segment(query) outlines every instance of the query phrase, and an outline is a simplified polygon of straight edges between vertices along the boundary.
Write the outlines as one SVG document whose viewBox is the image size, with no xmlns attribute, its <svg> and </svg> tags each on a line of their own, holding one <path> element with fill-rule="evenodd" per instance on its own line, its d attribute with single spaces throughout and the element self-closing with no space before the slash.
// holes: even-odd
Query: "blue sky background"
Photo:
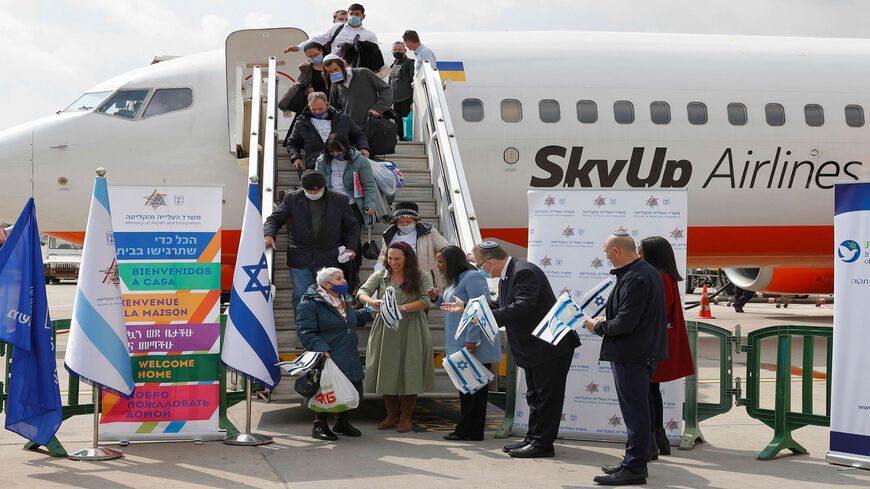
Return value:
<svg viewBox="0 0 870 489">
<path fill-rule="evenodd" d="M 332 11 L 347 5 L 334 0 L 287 1 L 175 0 L 0 0 L 0 57 L 5 65 L 0 83 L 0 130 L 52 113 L 67 106 L 86 89 L 113 76 L 147 64 L 157 55 L 183 55 L 221 48 L 227 35 L 235 29 L 296 26 L 311 34 L 322 32 L 331 22 Z M 365 26 L 376 32 L 400 32 L 411 27 L 419 31 L 425 43 L 425 32 L 459 32 L 473 30 L 588 30 L 870 38 L 870 2 L 855 0 L 733 0 L 727 2 L 700 0 L 553 0 L 533 2 L 513 0 L 475 0 L 403 1 L 371 0 L 363 2 L 367 12 Z"/>
</svg>

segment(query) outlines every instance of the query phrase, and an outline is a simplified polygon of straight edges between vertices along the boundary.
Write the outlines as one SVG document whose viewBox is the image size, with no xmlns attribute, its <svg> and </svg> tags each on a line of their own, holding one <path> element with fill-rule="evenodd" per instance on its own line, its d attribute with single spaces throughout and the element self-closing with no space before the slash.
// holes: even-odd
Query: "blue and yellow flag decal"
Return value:
<svg viewBox="0 0 870 489">
<path fill-rule="evenodd" d="M 462 62 L 442 61 L 436 62 L 442 81 L 446 80 L 448 78 L 455 82 L 462 81 L 466 81 L 464 66 Z"/>
</svg>

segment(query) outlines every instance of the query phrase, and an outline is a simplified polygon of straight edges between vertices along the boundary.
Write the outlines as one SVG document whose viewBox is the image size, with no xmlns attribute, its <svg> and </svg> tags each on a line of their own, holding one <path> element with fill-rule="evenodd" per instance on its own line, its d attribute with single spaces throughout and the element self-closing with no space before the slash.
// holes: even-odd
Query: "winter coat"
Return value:
<svg viewBox="0 0 870 489">
<path fill-rule="evenodd" d="M 642 259 L 638 258 L 631 263 L 610 272 L 616 276 L 617 281 L 606 303 L 606 320 L 595 325 L 594 332 L 603 337 L 599 360 L 621 363 L 656 363 L 668 358 L 667 344 L 665 300 L 662 280 L 659 272 Z"/>
<path fill-rule="evenodd" d="M 695 370 L 687 333 L 682 304 L 680 297 L 678 284 L 667 273 L 661 273 L 665 297 L 666 315 L 668 323 L 667 330 L 668 359 L 660 361 L 653 375 L 652 382 L 665 382 L 685 377 L 693 374 Z"/>
<path fill-rule="evenodd" d="M 390 68 L 389 82 L 393 92 L 393 103 L 401 102 L 412 99 L 413 93 L 412 84 L 415 73 L 414 68 L 414 61 L 405 55 L 402 59 L 394 61 Z"/>
<path fill-rule="evenodd" d="M 370 313 L 364 310 L 355 310 L 350 307 L 351 297 L 345 296 L 347 318 L 343 318 L 336 307 L 327 302 L 317 291 L 318 284 L 310 286 L 299 303 L 296 314 L 296 325 L 298 337 L 306 351 L 329 352 L 332 359 L 350 381 L 361 381 L 364 376 L 358 345 L 357 328 L 372 320 Z"/>
<path fill-rule="evenodd" d="M 473 324 L 469 325 L 464 332 L 458 339 L 453 339 L 464 312 L 453 313 L 444 311 L 445 323 L 445 354 L 450 355 L 464 348 L 466 342 L 479 343 L 473 354 L 481 363 L 498 363 L 502 361 L 501 344 L 500 334 L 497 334 L 493 345 L 482 335 L 480 327 Z M 454 296 L 458 297 L 466 303 L 471 299 L 484 296 L 488 302 L 489 296 L 489 291 L 486 279 L 479 270 L 466 270 L 460 274 L 457 285 L 453 287 L 447 287 L 432 304 L 436 307 L 440 306 L 447 297 L 451 303 Z"/>
<path fill-rule="evenodd" d="M 288 90 L 278 103 L 278 110 L 299 112 L 307 106 L 307 97 L 304 92 L 309 86 L 315 89 L 319 88 L 324 92 L 328 92 L 328 83 L 324 79 L 321 72 L 315 71 L 310 63 L 306 62 L 299 65 L 300 73 L 297 81 Z"/>
<path fill-rule="evenodd" d="M 318 157 L 324 153 L 325 143 L 312 122 L 313 116 L 310 110 L 307 106 L 299 116 L 287 141 L 287 150 L 291 163 L 297 159 L 303 159 L 306 163 L 306 168 L 315 168 Z M 331 122 L 331 134 L 344 134 L 355 148 L 369 150 L 369 145 L 365 135 L 347 115 L 330 107 L 326 119 Z M 301 155 L 304 148 L 305 158 Z"/>
<path fill-rule="evenodd" d="M 285 224 L 289 225 L 290 239 L 287 252 L 287 260 L 289 268 L 306 268 L 313 263 L 320 267 L 339 267 L 338 256 L 338 246 L 344 246 L 349 249 L 355 249 L 359 240 L 360 227 L 345 196 L 336 192 L 327 190 L 321 199 L 326 199 L 322 214 L 320 230 L 316 240 L 312 237 L 312 222 L 309 206 L 310 200 L 304 194 L 304 190 L 300 189 L 286 194 L 279 208 L 270 215 L 264 224 L 264 234 L 275 238 L 279 229 Z"/>
<path fill-rule="evenodd" d="M 436 262 L 435 255 L 442 249 L 450 244 L 431 224 L 418 222 L 416 226 L 417 234 L 417 239 L 416 250 L 419 268 L 428 272 L 433 277 L 437 287 L 443 288 L 444 284 L 444 280 L 441 273 L 436 270 Z M 382 263 L 386 258 L 388 244 L 392 244 L 394 236 L 398 233 L 398 227 L 395 223 L 387 229 L 383 234 L 380 255 L 377 260 Z"/>
<path fill-rule="evenodd" d="M 378 190 L 371 168 L 368 158 L 364 156 L 357 150 L 353 148 L 349 148 L 346 155 L 347 165 L 344 172 L 343 179 L 345 189 L 348 195 L 354 196 L 354 174 L 358 172 L 363 192 L 362 197 L 355 197 L 354 200 L 365 222 L 366 215 L 364 213 L 365 208 L 375 209 L 375 194 Z M 316 163 L 316 170 L 325 176 L 327 184 L 327 188 L 330 188 L 332 172 L 331 164 L 332 160 L 331 155 L 322 154 L 318 159 Z"/>
<path fill-rule="evenodd" d="M 352 68 L 352 75 L 349 88 L 343 83 L 332 83 L 330 88 L 329 99 L 331 106 L 341 109 L 351 117 L 358 127 L 364 128 L 369 110 L 372 109 L 382 114 L 392 106 L 393 99 L 391 87 L 368 68 Z"/>
</svg>

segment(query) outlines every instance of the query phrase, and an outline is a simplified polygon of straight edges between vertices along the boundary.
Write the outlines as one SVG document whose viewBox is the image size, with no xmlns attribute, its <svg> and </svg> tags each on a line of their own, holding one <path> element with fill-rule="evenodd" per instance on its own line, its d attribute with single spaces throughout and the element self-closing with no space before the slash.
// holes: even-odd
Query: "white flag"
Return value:
<svg viewBox="0 0 870 489">
<path fill-rule="evenodd" d="M 494 375 L 472 354 L 465 348 L 445 357 L 443 364 L 444 368 L 458 390 L 464 393 L 473 393 L 486 386 L 494 379 Z"/>
<path fill-rule="evenodd" d="M 257 184 L 250 184 L 235 267 L 228 315 L 221 358 L 223 364 L 228 368 L 244 375 L 271 389 L 276 387 L 281 378 L 278 362 L 278 353 L 271 292 L 271 286 L 265 254 L 264 236 L 260 205 L 260 198 Z"/>
<path fill-rule="evenodd" d="M 310 369 L 322 354 L 322 352 L 310 351 L 312 352 L 305 352 L 294 360 L 281 362 L 277 363 L 278 366 L 293 376 L 301 374 Z"/>
<path fill-rule="evenodd" d="M 498 333 L 498 326 L 492 313 L 485 296 L 480 296 L 469 300 L 464 310 L 455 334 L 454 339 L 458 339 L 461 335 L 470 325 L 475 324 L 481 329 L 484 337 L 488 340 L 490 344 L 494 344 Z"/>
<path fill-rule="evenodd" d="M 557 301 L 535 329 L 532 334 L 538 338 L 554 345 L 558 344 L 575 325 L 582 325 L 585 319 L 584 314 L 580 307 L 571 299 L 567 292 L 561 295 Z"/>
<path fill-rule="evenodd" d="M 383 299 L 381 303 L 380 312 L 384 319 L 385 325 L 394 330 L 399 330 L 399 323 L 402 318 L 402 314 L 397 303 L 395 294 L 395 290 L 392 286 L 388 286 L 385 290 Z"/>
<path fill-rule="evenodd" d="M 64 359 L 66 368 L 81 380 L 127 398 L 131 396 L 135 387 L 127 341 L 127 334 L 119 284 L 118 269 L 111 222 L 111 215 L 105 178 L 96 178 L 87 225 L 67 348 Z"/>
<path fill-rule="evenodd" d="M 586 316 L 590 318 L 600 317 L 605 312 L 606 304 L 609 295 L 615 282 L 615 278 L 611 277 L 601 282 L 586 292 L 581 298 L 579 302 L 581 309 Z"/>
</svg>

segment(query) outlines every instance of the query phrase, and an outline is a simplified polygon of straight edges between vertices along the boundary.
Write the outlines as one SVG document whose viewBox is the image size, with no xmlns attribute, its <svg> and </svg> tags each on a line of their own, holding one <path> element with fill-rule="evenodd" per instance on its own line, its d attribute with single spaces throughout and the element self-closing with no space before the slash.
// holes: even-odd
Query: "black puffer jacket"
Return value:
<svg viewBox="0 0 870 489">
<path fill-rule="evenodd" d="M 298 158 L 306 162 L 306 168 L 315 169 L 316 160 L 324 151 L 325 145 L 323 140 L 312 122 L 313 115 L 307 106 L 302 112 L 296 122 L 287 142 L 287 150 L 291 163 Z M 331 122 L 331 134 L 339 133 L 347 136 L 351 144 L 359 150 L 370 148 L 364 132 L 360 130 L 349 116 L 330 107 L 326 119 Z M 306 159 L 301 155 L 304 149 Z"/>
</svg>

